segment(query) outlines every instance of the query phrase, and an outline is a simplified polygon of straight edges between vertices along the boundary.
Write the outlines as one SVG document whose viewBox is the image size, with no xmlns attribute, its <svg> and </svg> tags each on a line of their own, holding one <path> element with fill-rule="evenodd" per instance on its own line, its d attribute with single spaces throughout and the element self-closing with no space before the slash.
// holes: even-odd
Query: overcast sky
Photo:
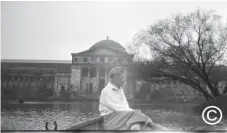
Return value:
<svg viewBox="0 0 227 133">
<path fill-rule="evenodd" d="M 227 2 L 224 1 L 220 2 L 199 2 L 195 1 L 189 2 L 159 2 L 152 1 L 148 2 L 2 2 L 1 7 L 2 26 L 1 29 L 1 59 L 31 59 L 54 60 L 71 60 L 71 53 L 77 53 L 86 50 L 98 41 L 106 39 L 106 36 L 119 43 L 124 47 L 132 41 L 132 38 L 138 31 L 147 27 L 158 19 L 165 18 L 176 13 L 186 13 L 194 11 L 198 8 L 202 9 L 215 10 L 220 15 L 224 17 L 222 20 L 227 21 Z"/>
</svg>

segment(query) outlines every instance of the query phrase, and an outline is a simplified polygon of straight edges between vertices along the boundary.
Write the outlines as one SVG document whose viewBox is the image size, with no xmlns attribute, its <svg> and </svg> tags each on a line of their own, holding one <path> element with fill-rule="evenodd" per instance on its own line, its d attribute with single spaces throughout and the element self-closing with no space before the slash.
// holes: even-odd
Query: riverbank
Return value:
<svg viewBox="0 0 227 133">
<path fill-rule="evenodd" d="M 99 101 L 99 99 L 85 98 L 78 98 L 64 99 L 58 98 L 54 98 L 52 99 L 25 99 L 25 102 L 79 102 L 94 101 Z M 15 102 L 19 102 L 16 100 L 11 100 L 1 99 L 1 102 L 4 103 Z"/>
<path fill-rule="evenodd" d="M 21 105 L 14 101 L 14 105 L 10 104 L 2 106 L 2 128 L 5 130 L 45 130 L 45 122 L 47 121 L 53 125 L 53 121 L 57 121 L 59 130 L 64 130 L 70 127 L 99 115 L 98 110 L 98 99 L 95 100 L 93 99 L 63 100 L 58 101 L 53 99 L 41 102 L 39 100 L 34 102 L 30 101 Z M 210 130 L 210 128 L 220 130 L 226 127 L 227 121 L 225 118 L 216 126 L 210 126 L 202 121 L 201 116 L 201 111 L 196 114 L 193 112 L 194 108 L 198 108 L 202 109 L 207 106 L 215 103 L 220 104 L 226 105 L 225 103 L 227 100 L 225 96 L 221 98 L 217 98 L 213 100 L 199 104 L 195 104 L 188 102 L 175 102 L 155 100 L 129 100 L 130 107 L 141 110 L 147 115 L 151 117 L 154 122 L 162 125 L 167 127 L 171 129 L 180 130 L 184 129 L 185 130 Z"/>
<path fill-rule="evenodd" d="M 131 99 L 127 101 L 130 103 L 141 104 L 149 104 L 147 105 L 152 104 L 198 104 L 203 102 L 195 101 L 190 101 L 186 102 L 182 101 L 175 102 L 177 101 L 168 101 L 152 100 L 141 100 L 135 99 Z M 25 103 L 36 102 L 41 102 L 43 103 L 48 102 L 46 103 L 54 102 L 52 103 L 57 102 L 71 103 L 73 102 L 99 102 L 99 99 L 78 99 L 80 98 L 76 99 L 77 98 L 73 99 L 66 100 L 62 99 L 51 99 L 35 100 L 25 100 Z M 2 105 L 3 104 L 11 103 L 15 103 L 22 104 L 20 103 L 16 100 L 1 100 Z"/>
<path fill-rule="evenodd" d="M 219 96 L 214 99 L 207 101 L 204 102 L 199 104 L 199 105 L 194 107 L 193 109 L 199 114 L 201 114 L 206 107 L 211 106 L 216 106 L 222 111 L 223 115 L 223 117 L 227 118 L 227 103 L 226 105 L 227 100 L 227 96 Z"/>
<path fill-rule="evenodd" d="M 141 104 L 199 104 L 205 102 L 203 101 L 186 101 L 188 102 L 182 101 L 175 101 L 159 100 L 148 100 L 132 99 L 128 99 L 129 104 L 130 103 Z M 64 103 L 71 102 L 69 103 L 74 102 L 99 102 L 99 99 L 97 98 L 88 98 L 84 99 L 80 98 L 64 99 L 59 99 L 61 98 L 57 99 L 58 98 L 54 99 L 25 99 L 25 103 L 28 102 L 49 102 L 47 103 L 54 102 L 66 102 Z M 18 104 L 20 103 L 16 100 L 9 100 L 1 99 L 1 103 L 3 104 L 12 103 L 18 103 Z"/>
</svg>

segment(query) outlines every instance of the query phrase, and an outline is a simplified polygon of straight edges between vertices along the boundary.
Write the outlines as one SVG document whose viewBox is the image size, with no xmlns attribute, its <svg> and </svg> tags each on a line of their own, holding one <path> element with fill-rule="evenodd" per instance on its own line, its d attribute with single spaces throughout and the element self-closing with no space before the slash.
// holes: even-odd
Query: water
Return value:
<svg viewBox="0 0 227 133">
<path fill-rule="evenodd" d="M 53 123 L 56 120 L 58 125 L 58 130 L 64 130 L 73 126 L 80 123 L 95 117 L 99 117 L 98 110 L 98 102 L 26 102 L 28 103 L 20 104 L 14 103 L 2 104 L 1 121 L 1 126 L 2 130 L 45 130 L 45 122 L 49 122 L 49 128 L 52 129 L 54 128 Z M 140 109 L 147 115 L 151 117 L 153 121 L 169 128 L 178 130 L 184 128 L 185 130 L 210 128 L 214 129 L 214 126 L 212 127 L 207 125 L 202 121 L 201 116 L 196 115 L 192 113 L 191 109 L 196 105 L 192 104 L 136 104 L 130 103 L 130 107 L 136 109 Z M 215 128 L 222 129 L 227 126 L 227 122 L 225 121 L 215 127 Z"/>
</svg>

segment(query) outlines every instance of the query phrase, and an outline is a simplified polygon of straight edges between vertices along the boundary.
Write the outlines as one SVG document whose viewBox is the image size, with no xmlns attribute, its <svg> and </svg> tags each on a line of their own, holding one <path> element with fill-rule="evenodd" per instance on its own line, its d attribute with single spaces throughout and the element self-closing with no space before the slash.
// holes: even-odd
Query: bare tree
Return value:
<svg viewBox="0 0 227 133">
<path fill-rule="evenodd" d="M 154 24 L 150 26 L 151 27 L 143 32 L 143 33 L 136 36 L 137 41 L 134 41 L 132 45 L 136 45 L 144 43 L 149 46 L 152 53 L 155 59 L 160 59 L 164 60 L 162 67 L 162 69 L 156 69 L 154 75 L 157 77 L 164 77 L 172 79 L 177 80 L 190 86 L 199 91 L 204 95 L 207 100 L 220 95 L 219 90 L 216 85 L 219 81 L 215 80 L 211 77 L 211 73 L 217 65 L 222 63 L 226 56 L 227 44 L 227 28 L 223 26 L 221 21 L 221 17 L 215 14 L 211 11 L 206 11 L 196 10 L 196 11 L 186 15 L 177 14 L 168 19 L 161 20 Z M 210 92 L 209 94 L 206 88 L 208 88 Z"/>
</svg>

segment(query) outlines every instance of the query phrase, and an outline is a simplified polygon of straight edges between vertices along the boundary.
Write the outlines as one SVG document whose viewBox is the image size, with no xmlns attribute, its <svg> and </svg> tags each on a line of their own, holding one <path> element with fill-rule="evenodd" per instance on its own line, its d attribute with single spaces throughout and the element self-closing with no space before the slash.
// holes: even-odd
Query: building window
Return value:
<svg viewBox="0 0 227 133">
<path fill-rule="evenodd" d="M 74 62 L 78 62 L 78 58 L 74 58 Z"/>
<path fill-rule="evenodd" d="M 82 71 L 82 77 L 88 77 L 88 68 L 83 68 Z"/>
<path fill-rule="evenodd" d="M 96 62 L 97 61 L 97 57 L 91 57 L 91 60 L 92 62 Z"/>
<path fill-rule="evenodd" d="M 101 63 L 104 63 L 105 62 L 105 58 L 103 57 L 102 57 L 99 59 Z"/>
<path fill-rule="evenodd" d="M 88 62 L 88 58 L 86 56 L 84 59 L 83 57 L 83 62 Z"/>
<path fill-rule="evenodd" d="M 92 68 L 90 72 L 91 77 L 96 77 L 97 73 L 97 70 L 94 68 Z"/>
</svg>

